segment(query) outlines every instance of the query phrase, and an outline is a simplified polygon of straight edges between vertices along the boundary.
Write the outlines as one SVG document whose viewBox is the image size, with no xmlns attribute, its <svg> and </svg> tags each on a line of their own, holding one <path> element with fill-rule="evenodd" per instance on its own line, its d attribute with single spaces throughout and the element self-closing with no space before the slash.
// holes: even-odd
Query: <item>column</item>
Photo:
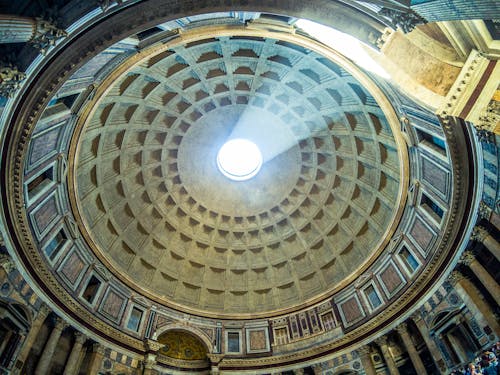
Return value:
<svg viewBox="0 0 500 375">
<path fill-rule="evenodd" d="M 383 336 L 376 339 L 375 342 L 380 348 L 385 361 L 389 371 L 390 375 L 399 375 L 399 371 L 398 370 L 395 362 L 389 350 L 387 337 Z"/>
<path fill-rule="evenodd" d="M 442 356 L 440 349 L 437 346 L 434 340 L 432 339 L 425 323 L 419 315 L 414 314 L 410 317 L 414 322 L 422 337 L 432 358 L 435 363 L 438 370 L 443 374 L 447 372 L 446 362 Z"/>
<path fill-rule="evenodd" d="M 79 360 L 82 350 L 83 345 L 87 339 L 87 337 L 81 333 L 77 331 L 75 334 L 75 341 L 65 367 L 63 375 L 76 375 L 78 370 Z"/>
<path fill-rule="evenodd" d="M 223 354 L 219 354 L 207 353 L 207 357 L 209 358 L 211 366 L 211 369 L 210 374 L 213 375 L 218 375 L 220 374 L 219 367 L 218 367 L 223 358 Z"/>
<path fill-rule="evenodd" d="M 93 375 L 98 374 L 99 371 L 102 365 L 102 363 L 104 355 L 104 350 L 105 350 L 104 346 L 98 343 L 94 343 L 92 347 L 92 352 L 87 371 L 86 375 Z"/>
<path fill-rule="evenodd" d="M 17 362 L 21 362 L 19 366 L 15 366 L 14 373 L 15 374 L 19 373 L 31 349 L 33 344 L 38 336 L 40 329 L 51 310 L 43 303 L 36 317 L 33 321 L 29 331 L 19 352 L 17 356 Z"/>
<path fill-rule="evenodd" d="M 483 298 L 480 292 L 473 283 L 458 271 L 454 271 L 449 275 L 448 280 L 458 294 L 466 304 L 469 309 L 476 315 L 482 316 L 484 320 L 495 333 L 500 337 L 500 325 L 491 309 L 487 303 Z"/>
<path fill-rule="evenodd" d="M 153 375 L 157 372 L 153 369 L 157 362 L 156 359 L 157 355 L 152 353 L 147 353 L 143 362 L 144 368 L 143 375 Z"/>
<path fill-rule="evenodd" d="M 426 370 L 424 365 L 416 349 L 408 331 L 408 327 L 407 327 L 406 323 L 402 323 L 398 328 L 397 326 L 397 331 L 400 336 L 407 351 L 409 355 L 417 374 L 425 374 Z"/>
<path fill-rule="evenodd" d="M 46 344 L 43 350 L 35 371 L 35 375 L 45 375 L 49 373 L 50 366 L 53 355 L 60 337 L 63 330 L 67 325 L 65 321 L 60 318 L 56 318 L 56 324 L 52 331 Z"/>
<path fill-rule="evenodd" d="M 34 35 L 36 27 L 36 23 L 34 18 L 17 16 L 18 15 L 0 15 L 0 43 L 17 43 L 28 42 Z"/>
<path fill-rule="evenodd" d="M 489 233 L 486 229 L 480 226 L 475 226 L 472 234 L 471 239 L 482 243 L 500 262 L 500 243 L 495 240 Z"/>
<path fill-rule="evenodd" d="M 293 371 L 294 375 L 304 375 L 304 369 L 302 368 L 298 369 L 294 369 Z"/>
<path fill-rule="evenodd" d="M 483 285 L 489 292 L 494 299 L 495 299 L 496 303 L 500 305 L 500 286 L 495 280 L 488 272 L 477 260 L 471 251 L 465 251 L 460 260 L 461 263 L 469 267 L 472 271 L 476 275 Z"/>
<path fill-rule="evenodd" d="M 362 364 L 365 371 L 366 375 L 376 375 L 376 371 L 371 358 L 371 349 L 369 345 L 366 345 L 356 350 L 360 358 Z"/>
<path fill-rule="evenodd" d="M 321 364 L 317 363 L 319 364 L 315 364 L 311 366 L 315 375 L 321 375 L 323 373 L 323 369 L 321 365 Z"/>
</svg>

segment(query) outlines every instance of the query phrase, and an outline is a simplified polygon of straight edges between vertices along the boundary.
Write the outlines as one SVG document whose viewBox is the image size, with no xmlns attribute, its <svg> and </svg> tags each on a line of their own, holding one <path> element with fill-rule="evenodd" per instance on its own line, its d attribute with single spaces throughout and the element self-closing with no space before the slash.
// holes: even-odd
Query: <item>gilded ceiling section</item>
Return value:
<svg viewBox="0 0 500 375">
<path fill-rule="evenodd" d="M 168 331 L 158 337 L 158 342 L 163 345 L 159 352 L 161 354 L 172 358 L 184 360 L 203 360 L 207 358 L 207 350 L 201 341 L 193 335 L 183 331 L 177 331 Z"/>
<path fill-rule="evenodd" d="M 394 219 L 398 197 L 400 169 L 396 144 L 384 114 L 368 91 L 343 68 L 315 52 L 291 43 L 256 37 L 218 37 L 173 47 L 147 59 L 116 80 L 97 105 L 80 138 L 76 173 L 79 208 L 87 230 L 99 249 L 118 272 L 125 275 L 143 290 L 169 303 L 217 314 L 261 313 L 288 308 L 330 293 L 365 265 Z M 262 149 L 265 163 L 257 176 L 246 182 L 230 181 L 216 169 L 216 153 L 224 141 L 236 135 L 253 139 Z"/>
</svg>

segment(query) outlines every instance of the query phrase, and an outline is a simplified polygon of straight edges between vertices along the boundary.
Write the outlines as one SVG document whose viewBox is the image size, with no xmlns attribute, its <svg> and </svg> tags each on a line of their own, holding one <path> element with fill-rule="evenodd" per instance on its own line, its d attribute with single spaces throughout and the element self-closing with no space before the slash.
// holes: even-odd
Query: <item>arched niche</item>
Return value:
<svg viewBox="0 0 500 375">
<path fill-rule="evenodd" d="M 177 360 L 188 361 L 204 361 L 208 360 L 207 355 L 209 352 L 209 348 L 203 340 L 197 335 L 185 329 L 171 329 L 160 334 L 157 338 L 157 340 L 162 346 L 159 352 L 160 354 Z"/>
</svg>

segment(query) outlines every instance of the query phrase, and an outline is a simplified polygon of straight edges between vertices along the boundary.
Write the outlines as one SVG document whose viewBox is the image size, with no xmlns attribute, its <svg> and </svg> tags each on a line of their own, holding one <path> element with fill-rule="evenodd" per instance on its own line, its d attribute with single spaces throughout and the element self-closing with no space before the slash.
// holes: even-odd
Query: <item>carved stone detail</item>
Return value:
<svg viewBox="0 0 500 375">
<path fill-rule="evenodd" d="M 484 228 L 480 226 L 474 226 L 472 234 L 470 239 L 478 242 L 483 242 L 485 238 L 489 235 L 488 231 Z"/>
<path fill-rule="evenodd" d="M 500 102 L 492 100 L 485 109 L 483 115 L 480 116 L 477 124 L 474 124 L 478 132 L 478 137 L 480 137 L 480 141 L 488 142 L 492 142 L 492 136 L 493 132 L 496 127 L 500 122 Z"/>
<path fill-rule="evenodd" d="M 1 254 L 0 257 L 0 267 L 3 267 L 6 272 L 9 273 L 15 269 L 15 265 L 12 260 L 10 256 L 6 254 Z"/>
<path fill-rule="evenodd" d="M 464 278 L 464 275 L 460 272 L 456 270 L 453 270 L 448 277 L 447 281 L 453 286 L 457 283 Z"/>
<path fill-rule="evenodd" d="M 380 15 L 390 19 L 391 22 L 397 27 L 401 29 L 404 33 L 408 33 L 414 29 L 418 24 L 426 23 L 426 21 L 415 13 L 410 10 L 406 11 L 407 12 L 383 7 L 378 13 Z"/>
<path fill-rule="evenodd" d="M 491 216 L 493 210 L 483 201 L 481 201 L 479 205 L 478 213 L 479 219 L 484 219 L 489 220 Z"/>
<path fill-rule="evenodd" d="M 25 73 L 19 71 L 17 67 L 9 63 L 0 63 L 0 96 L 7 97 L 9 98 L 14 96 L 15 93 L 19 88 L 22 82 L 26 77 Z"/>
<path fill-rule="evenodd" d="M 29 43 L 33 45 L 37 49 L 44 55 L 50 47 L 55 45 L 57 41 L 67 36 L 66 31 L 57 27 L 51 20 L 45 20 L 41 18 L 36 18 L 36 24 L 34 34 Z"/>
<path fill-rule="evenodd" d="M 158 342 L 158 341 L 148 339 L 146 340 L 145 341 L 145 347 L 148 352 L 156 352 L 160 350 L 164 345 Z"/>
<path fill-rule="evenodd" d="M 462 264 L 466 266 L 469 266 L 474 260 L 475 262 L 475 257 L 473 253 L 471 251 L 467 251 L 463 253 L 459 261 Z"/>
</svg>

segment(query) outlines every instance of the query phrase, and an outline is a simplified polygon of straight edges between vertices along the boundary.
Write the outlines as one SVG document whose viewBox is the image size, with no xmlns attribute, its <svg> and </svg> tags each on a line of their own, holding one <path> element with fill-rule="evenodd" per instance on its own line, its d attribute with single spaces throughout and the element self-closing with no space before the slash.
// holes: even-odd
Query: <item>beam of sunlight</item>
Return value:
<svg viewBox="0 0 500 375">
<path fill-rule="evenodd" d="M 285 124 L 281 118 L 267 111 L 251 106 L 247 106 L 239 118 L 227 140 L 238 139 L 246 139 L 256 144 L 262 153 L 262 162 L 265 163 L 296 146 L 300 140 L 312 137 L 312 131 L 299 119 L 299 124 Z M 390 78 L 389 74 L 363 49 L 362 43 L 354 37 L 334 29 L 308 20 L 300 19 L 294 24 L 322 43 L 336 50 L 359 66 L 384 78 Z"/>
<path fill-rule="evenodd" d="M 322 25 L 305 19 L 299 19 L 295 24 L 297 27 L 302 29 L 314 38 L 328 46 L 336 50 L 359 66 L 368 71 L 376 74 L 383 78 L 387 79 L 391 78 L 385 69 L 376 62 L 363 48 L 363 43 L 354 37 L 327 26 Z"/>
</svg>

